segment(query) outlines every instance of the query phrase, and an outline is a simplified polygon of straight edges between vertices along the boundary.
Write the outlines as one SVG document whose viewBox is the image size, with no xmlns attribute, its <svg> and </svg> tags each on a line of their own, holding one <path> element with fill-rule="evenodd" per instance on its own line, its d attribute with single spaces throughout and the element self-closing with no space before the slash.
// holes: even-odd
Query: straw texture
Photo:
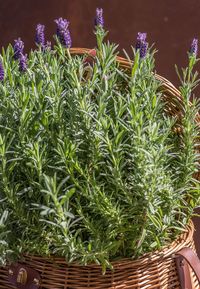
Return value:
<svg viewBox="0 0 200 289">
<path fill-rule="evenodd" d="M 160 251 L 155 252 L 152 254 L 147 254 L 137 260 L 125 259 L 113 262 L 113 270 L 107 270 L 103 276 L 101 266 L 95 265 L 81 266 L 77 264 L 67 264 L 64 258 L 50 257 L 52 258 L 45 258 L 38 256 L 24 256 L 20 263 L 34 269 L 39 272 L 42 280 L 40 289 L 84 289 L 88 288 L 99 289 L 132 289 L 137 288 L 176 289 L 180 289 L 178 275 L 176 270 L 175 255 L 182 248 L 187 247 L 195 250 L 193 239 L 194 225 L 191 223 L 183 234 L 169 246 Z M 9 267 L 5 268 L 0 268 L 0 289 L 17 289 L 11 286 L 8 281 L 8 273 Z M 195 276 L 191 273 L 194 289 L 200 288 Z"/>
</svg>

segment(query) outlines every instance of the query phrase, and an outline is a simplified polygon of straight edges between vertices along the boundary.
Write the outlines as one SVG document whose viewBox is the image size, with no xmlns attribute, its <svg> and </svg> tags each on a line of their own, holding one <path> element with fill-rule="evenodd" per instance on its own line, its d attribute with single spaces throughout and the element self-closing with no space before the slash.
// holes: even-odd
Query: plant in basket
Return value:
<svg viewBox="0 0 200 289">
<path fill-rule="evenodd" d="M 193 226 L 190 220 L 194 212 L 194 208 L 199 205 L 200 192 L 198 179 L 199 161 L 199 103 L 195 98 L 191 98 L 193 89 L 198 85 L 197 73 L 193 71 L 197 60 L 197 39 L 193 40 L 188 56 L 188 67 L 178 74 L 181 82 L 180 92 L 169 82 L 155 73 L 154 62 L 155 50 L 147 44 L 146 33 L 138 33 L 136 44 L 130 57 L 125 51 L 125 58 L 118 57 L 117 46 L 104 40 L 106 34 L 102 9 L 96 9 L 95 32 L 98 46 L 93 50 L 71 48 L 72 44 L 68 21 L 61 18 L 56 20 L 57 30 L 54 47 L 45 40 L 44 25 L 38 24 L 36 31 L 37 49 L 25 56 L 23 40 L 17 39 L 14 45 L 2 50 L 0 70 L 0 151 L 0 231 L 1 273 L 0 288 L 12 288 L 10 284 L 16 288 L 101 288 L 186 288 L 180 274 L 185 274 L 187 281 L 199 288 L 195 275 L 188 276 L 188 266 L 179 266 L 180 256 L 188 259 L 187 248 L 193 248 Z M 195 254 L 190 252 L 193 259 L 188 261 L 195 271 L 194 261 L 198 262 Z"/>
</svg>

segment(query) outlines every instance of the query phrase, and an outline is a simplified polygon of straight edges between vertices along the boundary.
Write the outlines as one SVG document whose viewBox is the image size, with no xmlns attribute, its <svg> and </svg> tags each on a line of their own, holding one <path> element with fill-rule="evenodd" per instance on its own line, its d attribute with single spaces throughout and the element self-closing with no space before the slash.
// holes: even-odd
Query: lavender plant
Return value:
<svg viewBox="0 0 200 289">
<path fill-rule="evenodd" d="M 27 55 L 25 55 L 21 53 L 19 57 L 19 69 L 21 72 L 25 72 L 27 69 Z"/>
<path fill-rule="evenodd" d="M 3 65 L 0 61 L 0 81 L 3 81 L 4 79 L 4 70 Z"/>
<path fill-rule="evenodd" d="M 24 253 L 46 255 L 54 254 L 65 257 L 68 262 L 76 261 L 83 264 L 95 262 L 106 268 L 113 259 L 128 257 L 136 258 L 147 252 L 158 249 L 172 241 L 185 227 L 199 202 L 200 193 L 197 181 L 192 177 L 198 169 L 199 156 L 196 150 L 197 137 L 199 132 L 195 120 L 199 105 L 196 100 L 189 101 L 192 91 L 197 84 L 197 74 L 193 72 L 193 67 L 197 61 L 197 44 L 195 40 L 189 54 L 189 66 L 183 72 L 180 89 L 183 100 L 183 113 L 180 124 L 176 118 L 165 115 L 161 84 L 154 76 L 154 51 L 148 47 L 145 33 L 138 33 L 136 47 L 133 51 L 133 64 L 130 72 L 120 67 L 116 59 L 118 53 L 116 45 L 104 42 L 105 33 L 102 9 L 96 9 L 95 32 L 97 39 L 96 56 L 92 65 L 92 74 L 86 78 L 87 64 L 84 56 L 70 54 L 71 40 L 68 21 L 62 18 L 56 19 L 57 29 L 56 43 L 52 49 L 37 49 L 29 53 L 28 60 L 24 54 L 22 40 L 17 40 L 14 47 L 10 45 L 2 54 L 2 66 L 0 66 L 0 174 L 0 242 L 1 262 Z M 37 44 L 43 44 L 43 28 L 38 26 Z M 179 124 L 182 132 L 178 137 L 173 128 Z"/>
<path fill-rule="evenodd" d="M 45 47 L 45 33 L 44 35 L 45 26 L 41 24 L 38 24 L 36 27 L 36 33 L 35 40 L 36 44 L 42 47 L 43 50 Z"/>
<path fill-rule="evenodd" d="M 57 36 L 61 44 L 65 46 L 66 48 L 70 48 L 72 46 L 72 42 L 70 32 L 68 28 L 69 27 L 69 23 L 66 19 L 60 18 L 58 19 L 55 20 L 55 21 L 57 25 Z"/>
<path fill-rule="evenodd" d="M 14 47 L 13 46 L 14 51 L 14 55 L 13 55 L 16 60 L 19 59 L 20 55 L 23 54 L 24 46 L 24 42 L 20 39 L 22 38 L 17 38 L 19 39 L 15 40 Z"/>
</svg>

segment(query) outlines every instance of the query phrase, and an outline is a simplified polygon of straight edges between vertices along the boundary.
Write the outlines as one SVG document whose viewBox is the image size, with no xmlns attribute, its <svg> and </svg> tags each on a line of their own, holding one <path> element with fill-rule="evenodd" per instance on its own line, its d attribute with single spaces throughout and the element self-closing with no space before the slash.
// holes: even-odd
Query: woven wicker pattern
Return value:
<svg viewBox="0 0 200 289">
<path fill-rule="evenodd" d="M 180 289 L 180 286 L 176 269 L 175 258 L 175 253 L 184 247 L 188 247 L 195 250 L 193 239 L 194 225 L 191 223 L 183 234 L 169 246 L 160 251 L 148 254 L 137 260 L 124 259 L 119 261 L 113 262 L 113 266 L 114 270 L 107 270 L 103 276 L 101 267 L 96 265 L 82 266 L 75 264 L 67 264 L 64 258 L 45 258 L 38 256 L 25 256 L 21 264 L 27 265 L 36 270 L 40 273 L 42 281 L 41 285 L 41 289 L 84 289 L 88 288 L 99 289 L 129 289 L 140 288 L 145 289 L 149 288 L 162 289 Z M 162 84 L 161 89 L 163 93 L 163 98 L 166 103 L 165 110 L 170 115 L 182 116 L 181 104 L 181 97 L 179 92 L 171 83 L 157 74 L 156 77 Z M 9 284 L 8 279 L 8 268 L 0 268 L 0 289 L 17 289 Z M 128 70 L 130 69 L 131 63 L 123 58 L 117 57 L 121 67 Z M 74 48 L 70 50 L 72 54 L 84 54 L 91 53 L 89 49 Z M 200 287 L 193 272 L 190 273 L 193 280 L 193 289 L 199 289 Z M 200 123 L 200 118 L 197 114 L 197 123 Z M 200 172 L 195 176 L 200 180 Z"/>
<path fill-rule="evenodd" d="M 192 222 L 186 232 L 182 235 L 168 247 L 165 248 L 152 254 L 148 254 L 139 259 L 134 261 L 129 259 L 125 259 L 118 262 L 113 262 L 114 270 L 107 270 L 105 275 L 103 275 L 101 267 L 96 265 L 82 266 L 74 264 L 69 265 L 63 258 L 45 258 L 34 256 L 25 256 L 22 264 L 27 265 L 39 272 L 42 278 L 41 289 L 84 289 L 88 288 L 99 289 L 130 289 L 139 288 L 180 289 L 178 277 L 176 269 L 175 258 L 174 254 L 184 247 L 189 247 L 194 249 L 193 236 L 194 228 Z M 17 289 L 8 284 L 8 268 L 0 268 L 0 289 Z M 192 274 L 194 289 L 200 288 L 194 275 Z"/>
</svg>

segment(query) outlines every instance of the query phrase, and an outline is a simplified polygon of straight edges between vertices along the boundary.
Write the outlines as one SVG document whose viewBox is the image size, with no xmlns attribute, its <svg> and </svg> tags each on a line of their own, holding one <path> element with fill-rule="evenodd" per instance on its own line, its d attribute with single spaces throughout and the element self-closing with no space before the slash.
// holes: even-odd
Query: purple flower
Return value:
<svg viewBox="0 0 200 289">
<path fill-rule="evenodd" d="M 144 33 L 138 32 L 136 46 L 136 50 L 139 50 L 141 48 L 142 42 L 143 44 L 146 40 L 147 33 Z"/>
<path fill-rule="evenodd" d="M 63 35 L 63 45 L 64 45 L 68 48 L 70 48 L 72 46 L 72 42 L 71 38 L 70 31 L 67 29 L 65 33 Z"/>
<path fill-rule="evenodd" d="M 104 25 L 103 10 L 102 8 L 97 8 L 96 10 L 95 25 L 96 26 L 101 26 L 103 29 Z"/>
<path fill-rule="evenodd" d="M 147 44 L 146 39 L 147 33 L 144 33 L 138 32 L 136 44 L 136 50 L 139 50 L 140 54 L 140 57 L 143 58 L 146 56 L 148 47 L 148 42 Z"/>
<path fill-rule="evenodd" d="M 72 46 L 72 42 L 70 32 L 68 28 L 69 27 L 69 23 L 66 19 L 60 18 L 58 19 L 55 20 L 55 21 L 57 25 L 57 36 L 62 45 L 67 46 L 65 47 L 70 48 Z"/>
<path fill-rule="evenodd" d="M 19 59 L 19 69 L 21 72 L 25 72 L 27 69 L 27 54 L 25 55 L 21 53 Z"/>
<path fill-rule="evenodd" d="M 64 20 L 61 16 L 60 18 L 55 20 L 55 21 L 57 25 L 57 35 L 58 37 L 62 35 L 60 34 L 62 34 L 64 30 L 68 29 L 69 23 L 65 18 Z"/>
<path fill-rule="evenodd" d="M 197 56 L 198 50 L 198 39 L 194 38 L 191 44 L 189 53 L 194 55 Z"/>
<path fill-rule="evenodd" d="M 20 55 L 23 54 L 24 47 L 24 43 L 19 37 L 18 39 L 13 41 L 15 42 L 14 45 L 14 57 L 16 60 L 19 59 Z"/>
<path fill-rule="evenodd" d="M 148 48 L 148 44 L 146 41 L 141 44 L 140 53 L 140 58 L 144 58 L 146 56 Z"/>
<path fill-rule="evenodd" d="M 3 81 L 4 79 L 4 74 L 5 76 L 3 65 L 1 61 L 0 62 L 0 81 Z"/>
<path fill-rule="evenodd" d="M 41 24 L 38 24 L 36 27 L 36 35 L 35 40 L 36 44 L 41 45 L 42 48 L 46 47 L 45 46 L 45 33 L 44 35 L 45 26 Z"/>
</svg>

